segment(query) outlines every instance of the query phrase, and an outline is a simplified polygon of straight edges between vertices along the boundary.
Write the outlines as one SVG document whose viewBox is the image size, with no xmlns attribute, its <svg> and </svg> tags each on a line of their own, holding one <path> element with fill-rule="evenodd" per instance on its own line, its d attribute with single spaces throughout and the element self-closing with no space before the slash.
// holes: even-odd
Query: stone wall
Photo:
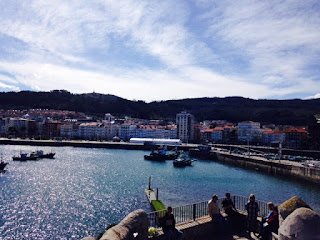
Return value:
<svg viewBox="0 0 320 240">
<path fill-rule="evenodd" d="M 117 225 L 107 230 L 100 239 L 101 240 L 146 240 L 148 239 L 148 235 L 149 221 L 147 214 L 144 210 L 140 209 L 131 213 L 125 218 Z M 95 238 L 89 237 L 85 238 L 81 240 L 92 240 Z"/>
</svg>

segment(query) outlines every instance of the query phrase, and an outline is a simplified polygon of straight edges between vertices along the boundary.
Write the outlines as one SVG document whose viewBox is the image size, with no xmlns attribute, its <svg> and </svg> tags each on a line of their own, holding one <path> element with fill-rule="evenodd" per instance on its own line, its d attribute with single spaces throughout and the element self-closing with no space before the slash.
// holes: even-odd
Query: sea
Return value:
<svg viewBox="0 0 320 240">
<path fill-rule="evenodd" d="M 253 192 L 258 200 L 279 204 L 294 196 L 300 197 L 320 214 L 320 187 L 299 181 L 273 176 L 257 171 L 251 171 L 225 165 L 211 161 L 199 160 L 193 162 L 193 166 L 184 168 L 177 168 L 173 167 L 172 161 L 160 162 L 153 162 L 144 160 L 144 155 L 151 153 L 147 151 L 63 147 L 40 147 L 30 146 L 0 145 L 0 153 L 4 160 L 9 160 L 5 173 L 0 173 L 0 239 L 80 239 L 86 236 L 96 236 L 104 231 L 107 226 L 118 222 L 131 212 L 137 209 L 143 209 L 147 212 L 152 212 L 144 192 L 148 185 L 150 175 L 152 188 L 159 188 L 159 197 L 165 205 L 175 207 L 209 200 L 216 193 L 221 199 L 227 191 L 233 195 L 248 196 Z M 29 153 L 37 150 L 56 153 L 55 159 L 46 159 L 24 162 L 12 161 L 12 156 L 17 155 L 21 152 Z"/>
</svg>

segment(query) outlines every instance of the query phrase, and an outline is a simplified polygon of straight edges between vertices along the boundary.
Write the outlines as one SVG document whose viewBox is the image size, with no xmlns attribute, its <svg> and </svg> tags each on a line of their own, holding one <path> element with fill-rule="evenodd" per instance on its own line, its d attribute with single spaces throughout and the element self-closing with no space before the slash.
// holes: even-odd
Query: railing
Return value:
<svg viewBox="0 0 320 240">
<path fill-rule="evenodd" d="M 232 196 L 231 199 L 232 199 L 234 204 L 235 204 L 235 208 L 238 210 L 245 211 L 245 206 L 248 201 L 249 201 L 249 197 L 237 196 Z M 268 207 L 266 202 L 257 200 L 255 201 L 258 203 L 259 209 L 259 216 L 266 216 L 268 213 L 269 212 Z"/>
<path fill-rule="evenodd" d="M 175 217 L 176 223 L 181 223 L 186 222 L 190 220 L 194 220 L 201 217 L 208 216 L 207 206 L 209 202 L 205 201 L 206 202 L 201 202 L 182 206 L 173 208 L 173 212 L 172 212 Z M 148 213 L 148 217 L 150 222 L 150 226 L 155 227 L 160 227 L 159 219 L 163 217 L 166 211 L 166 210 L 157 211 Z M 245 211 L 245 204 L 249 201 L 249 197 L 237 196 L 231 196 L 236 209 L 239 210 Z M 262 201 L 257 201 L 260 210 L 259 215 L 261 216 L 265 216 L 268 214 L 268 210 L 267 203 Z M 223 199 L 219 199 L 218 204 L 221 209 Z"/>
</svg>

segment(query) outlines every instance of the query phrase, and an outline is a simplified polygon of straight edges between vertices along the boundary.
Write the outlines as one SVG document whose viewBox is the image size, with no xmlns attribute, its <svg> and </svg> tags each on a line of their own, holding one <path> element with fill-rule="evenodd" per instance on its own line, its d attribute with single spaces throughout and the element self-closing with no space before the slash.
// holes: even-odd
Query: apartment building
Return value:
<svg viewBox="0 0 320 240">
<path fill-rule="evenodd" d="M 238 141 L 241 142 L 248 142 L 246 141 L 255 142 L 261 142 L 262 136 L 262 132 L 263 134 L 264 130 L 260 128 L 260 123 L 251 121 L 244 121 L 238 123 Z"/>
<path fill-rule="evenodd" d="M 186 112 L 182 112 L 176 115 L 177 132 L 177 136 L 182 142 L 186 143 L 193 142 L 194 138 L 194 116 L 191 114 Z"/>
</svg>

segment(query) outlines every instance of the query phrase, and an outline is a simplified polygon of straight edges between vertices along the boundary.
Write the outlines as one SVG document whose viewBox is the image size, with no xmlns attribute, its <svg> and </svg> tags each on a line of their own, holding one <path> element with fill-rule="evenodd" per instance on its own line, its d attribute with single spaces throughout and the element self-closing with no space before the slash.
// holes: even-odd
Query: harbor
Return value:
<svg viewBox="0 0 320 240">
<path fill-rule="evenodd" d="M 56 152 L 55 159 L 43 159 L 39 161 L 9 161 L 4 174 L 0 174 L 0 180 L 2 188 L 2 199 L 0 206 L 2 217 L 0 221 L 0 235 L 7 239 L 14 237 L 22 239 L 57 238 L 80 239 L 85 236 L 96 236 L 112 223 L 117 223 L 132 211 L 141 208 L 149 213 L 153 211 L 145 194 L 145 189 L 148 189 L 148 177 L 152 175 L 152 186 L 155 192 L 159 187 L 159 198 L 165 206 L 177 207 L 210 199 L 214 193 L 222 197 L 227 191 L 234 195 L 248 196 L 254 192 L 258 199 L 265 202 L 272 201 L 278 204 L 296 195 L 307 201 L 316 211 L 320 213 L 319 197 L 319 188 L 315 185 L 311 185 L 302 181 L 294 181 L 252 169 L 252 171 L 210 160 L 197 160 L 191 167 L 181 168 L 173 167 L 173 161 L 157 162 L 145 160 L 144 155 L 150 154 L 150 150 L 134 150 L 91 148 L 87 148 L 64 146 L 59 147 L 47 146 L 40 147 L 45 152 Z M 21 151 L 30 153 L 37 150 L 40 146 L 17 145 L 0 145 L 0 150 L 3 154 L 3 159 L 10 159 Z"/>
</svg>

